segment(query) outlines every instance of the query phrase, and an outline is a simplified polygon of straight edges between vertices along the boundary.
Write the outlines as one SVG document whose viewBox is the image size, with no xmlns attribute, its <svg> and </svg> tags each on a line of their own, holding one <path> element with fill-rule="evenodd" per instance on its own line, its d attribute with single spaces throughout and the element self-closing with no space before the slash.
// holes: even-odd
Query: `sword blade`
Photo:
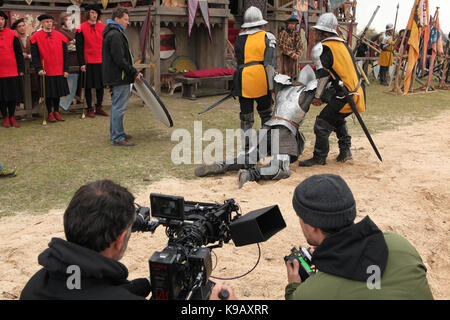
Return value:
<svg viewBox="0 0 450 320">
<path fill-rule="evenodd" d="M 368 139 L 378 158 L 381 162 L 383 161 L 381 156 L 369 132 L 364 122 L 363 121 L 361 116 L 358 111 L 355 103 L 352 96 L 347 96 L 347 101 L 350 105 L 357 119 L 365 134 Z"/>
<path fill-rule="evenodd" d="M 230 94 L 221 99 L 212 105 L 206 108 L 197 114 L 199 114 L 199 115 L 204 113 L 214 108 L 230 98 L 234 96 L 230 93 Z"/>
</svg>

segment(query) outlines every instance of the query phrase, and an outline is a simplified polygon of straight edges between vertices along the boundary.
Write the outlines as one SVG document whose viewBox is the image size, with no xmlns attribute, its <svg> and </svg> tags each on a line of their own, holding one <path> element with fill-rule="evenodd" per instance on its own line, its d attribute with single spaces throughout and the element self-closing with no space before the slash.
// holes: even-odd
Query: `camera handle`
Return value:
<svg viewBox="0 0 450 320">
<path fill-rule="evenodd" d="M 200 288 L 203 281 L 204 276 L 204 272 L 199 272 L 197 276 L 195 282 L 194 280 L 194 284 L 186 297 L 186 300 L 190 300 L 191 299 L 194 292 L 196 290 Z"/>
</svg>

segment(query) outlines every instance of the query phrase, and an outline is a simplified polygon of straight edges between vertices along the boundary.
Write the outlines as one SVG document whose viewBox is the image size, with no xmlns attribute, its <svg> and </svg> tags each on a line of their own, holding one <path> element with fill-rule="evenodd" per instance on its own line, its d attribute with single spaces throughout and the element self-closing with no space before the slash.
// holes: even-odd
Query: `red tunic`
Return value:
<svg viewBox="0 0 450 320">
<path fill-rule="evenodd" d="M 14 40 L 17 36 L 15 32 L 8 28 L 4 28 L 0 33 L 0 77 L 18 77 L 18 69 L 17 64 L 16 57 L 13 44 Z"/>
<path fill-rule="evenodd" d="M 98 21 L 95 25 L 91 25 L 88 20 L 79 26 L 76 31 L 77 32 L 82 34 L 84 38 L 83 44 L 84 46 L 84 58 L 86 64 L 98 63 L 102 63 L 102 52 L 103 32 L 105 25 Z"/>
<path fill-rule="evenodd" d="M 54 30 L 49 34 L 41 30 L 33 34 L 30 41 L 32 45 L 33 44 L 37 43 L 39 51 L 41 65 L 46 73 L 47 76 L 59 76 L 63 75 L 64 60 L 63 51 L 63 42 L 67 44 L 68 40 L 61 32 Z"/>
</svg>

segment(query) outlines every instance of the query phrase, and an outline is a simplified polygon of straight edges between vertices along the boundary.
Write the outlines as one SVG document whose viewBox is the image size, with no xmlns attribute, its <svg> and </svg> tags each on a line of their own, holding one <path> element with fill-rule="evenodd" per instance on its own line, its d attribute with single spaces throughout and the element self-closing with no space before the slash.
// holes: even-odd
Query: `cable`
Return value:
<svg viewBox="0 0 450 320">
<path fill-rule="evenodd" d="M 224 278 L 211 276 L 209 277 L 215 279 L 220 280 L 233 280 L 241 278 L 247 275 L 253 271 L 257 266 L 259 263 L 261 255 L 261 251 L 259 243 L 257 243 L 258 249 L 258 258 L 256 263 L 253 268 L 242 275 L 236 277 L 228 278 Z"/>
</svg>

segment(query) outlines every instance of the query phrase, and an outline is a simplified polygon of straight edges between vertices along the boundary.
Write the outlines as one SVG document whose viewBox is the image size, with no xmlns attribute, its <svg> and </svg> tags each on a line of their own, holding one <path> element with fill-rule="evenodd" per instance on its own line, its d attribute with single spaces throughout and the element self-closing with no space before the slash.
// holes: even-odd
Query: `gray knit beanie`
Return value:
<svg viewBox="0 0 450 320">
<path fill-rule="evenodd" d="M 306 179 L 296 187 L 292 201 L 294 209 L 299 217 L 306 223 L 314 227 L 325 229 L 338 229 L 352 224 L 356 216 L 356 204 L 352 193 L 345 181 L 339 175 L 329 174 L 322 174 L 318 175 L 314 175 Z"/>
</svg>

